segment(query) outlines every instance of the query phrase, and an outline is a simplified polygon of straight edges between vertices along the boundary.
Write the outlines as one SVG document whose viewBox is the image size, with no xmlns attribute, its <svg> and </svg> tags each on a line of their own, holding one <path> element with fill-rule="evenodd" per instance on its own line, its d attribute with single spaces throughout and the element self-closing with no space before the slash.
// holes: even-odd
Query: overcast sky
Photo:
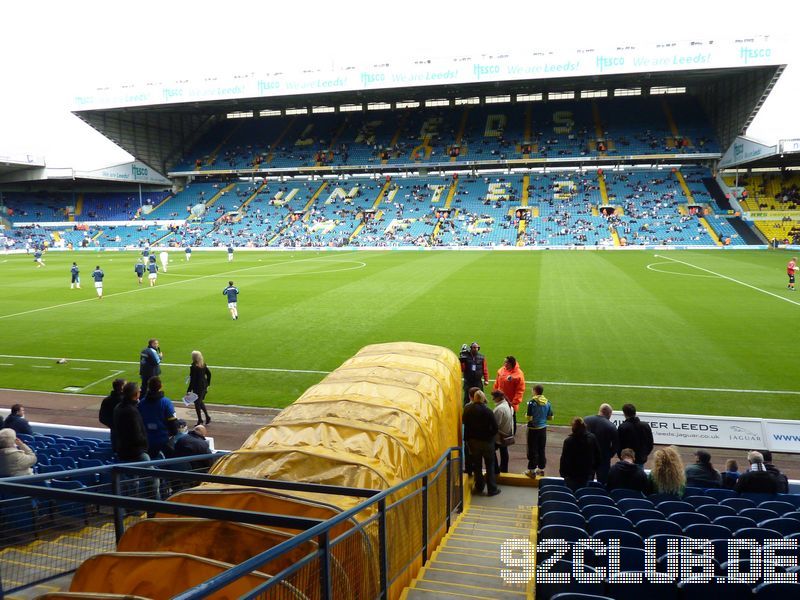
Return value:
<svg viewBox="0 0 800 600">
<path fill-rule="evenodd" d="M 92 169 L 130 160 L 130 156 L 69 113 L 74 97 L 104 86 L 237 73 L 373 62 L 490 53 L 587 48 L 686 40 L 720 40 L 759 35 L 783 37 L 791 42 L 790 64 L 747 134 L 771 144 L 779 139 L 800 138 L 800 65 L 800 45 L 794 39 L 800 11 L 792 2 L 778 1 L 704 0 L 573 2 L 405 0 L 387 3 L 307 0 L 303 2 L 221 0 L 108 2 L 41 0 L 37 2 L 3 2 L 0 7 L 0 154 L 29 153 L 45 157 L 48 166 Z"/>
</svg>

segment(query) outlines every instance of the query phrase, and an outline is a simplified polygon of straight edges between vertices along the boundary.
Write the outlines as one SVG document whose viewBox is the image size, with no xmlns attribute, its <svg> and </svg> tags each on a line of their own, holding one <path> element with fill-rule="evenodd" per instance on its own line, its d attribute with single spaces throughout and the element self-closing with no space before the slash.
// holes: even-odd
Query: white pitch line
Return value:
<svg viewBox="0 0 800 600">
<path fill-rule="evenodd" d="M 14 366 L 14 364 L 12 363 L 0 363 L 0 366 Z"/>
<path fill-rule="evenodd" d="M 81 392 L 99 383 L 123 373 L 125 371 L 120 370 L 112 372 L 112 374 L 102 378 L 83 387 L 77 391 Z"/>
<path fill-rule="evenodd" d="M 35 368 L 48 369 L 52 368 L 52 366 L 46 366 L 36 365 L 32 365 L 31 368 Z"/>
<path fill-rule="evenodd" d="M 306 374 L 329 374 L 329 371 L 315 370 L 289 369 L 257 367 L 230 366 L 218 365 L 210 365 L 216 369 L 229 370 L 252 371 Z M 140 365 L 139 361 L 126 361 L 98 359 L 67 358 L 67 361 L 122 365 Z M 38 360 L 50 360 L 54 361 L 59 359 L 55 357 L 14 355 L 0 355 L 0 358 L 12 358 Z M 178 367 L 187 367 L 187 363 L 167 363 L 161 362 L 161 366 Z"/>
<path fill-rule="evenodd" d="M 329 257 L 311 257 L 311 258 L 282 261 L 263 265 L 257 265 L 214 274 L 205 275 L 190 279 L 181 280 L 163 284 L 157 285 L 152 288 L 146 286 L 120 292 L 104 295 L 103 299 L 124 295 L 150 289 L 158 289 L 175 285 L 180 285 L 209 278 L 223 277 L 227 277 L 235 273 L 256 269 L 271 267 L 283 264 L 309 261 L 314 260 L 324 260 Z M 86 299 L 69 302 L 5 315 L 0 315 L 0 320 L 54 309 L 89 302 L 98 302 L 97 297 L 86 298 Z"/>
<path fill-rule="evenodd" d="M 800 395 L 800 391 L 790 390 L 777 390 L 755 389 L 698 387 L 664 386 L 637 384 L 627 384 L 553 381 L 529 380 L 527 384 L 542 384 L 562 386 L 611 388 L 657 390 L 692 391 L 726 393 L 789 395 Z M 208 365 L 215 369 L 243 371 L 269 372 L 299 374 L 313 374 L 328 375 L 330 371 L 255 367 L 216 365 Z M 139 365 L 139 361 L 121 361 L 98 359 L 67 358 L 68 361 L 124 365 Z M 0 358 L 10 358 L 40 360 L 58 360 L 54 357 L 15 355 L 6 355 L 0 354 Z M 161 366 L 178 367 L 184 368 L 188 365 L 182 363 L 162 363 Z"/>
<path fill-rule="evenodd" d="M 736 279 L 687 262 L 661 255 L 654 255 L 657 257 L 666 259 L 673 262 L 680 263 L 716 276 L 741 285 L 776 298 L 800 307 L 800 302 L 795 301 L 785 297 Z"/>
</svg>

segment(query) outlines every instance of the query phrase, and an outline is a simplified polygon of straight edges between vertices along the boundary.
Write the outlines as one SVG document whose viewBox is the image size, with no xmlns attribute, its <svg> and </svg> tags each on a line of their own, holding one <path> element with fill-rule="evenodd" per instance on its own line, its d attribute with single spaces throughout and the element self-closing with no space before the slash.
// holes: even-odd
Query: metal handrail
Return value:
<svg viewBox="0 0 800 600">
<path fill-rule="evenodd" d="M 359 513 L 377 504 L 385 511 L 386 498 L 400 491 L 435 472 L 445 461 L 461 464 L 461 447 L 452 447 L 447 449 L 433 466 L 407 480 L 380 492 L 361 503 L 320 524 L 316 525 L 281 543 L 192 588 L 174 596 L 171 600 L 194 600 L 211 594 L 225 587 L 236 580 L 301 544 L 328 533 L 331 529 L 346 520 L 353 518 Z M 385 568 L 381 568 L 382 592 L 385 592 L 388 583 Z M 385 561 L 385 553 L 381 551 L 381 559 Z M 451 458 L 454 451 L 457 455 L 455 459 Z"/>
</svg>

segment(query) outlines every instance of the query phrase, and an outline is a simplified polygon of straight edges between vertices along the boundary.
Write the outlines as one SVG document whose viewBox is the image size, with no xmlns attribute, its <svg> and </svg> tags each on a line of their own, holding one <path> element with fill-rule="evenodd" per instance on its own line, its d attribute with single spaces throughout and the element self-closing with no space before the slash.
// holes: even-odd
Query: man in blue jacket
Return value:
<svg viewBox="0 0 800 600">
<path fill-rule="evenodd" d="M 177 433 L 177 418 L 174 406 L 171 400 L 165 396 L 162 390 L 162 382 L 158 376 L 149 378 L 147 392 L 138 404 L 138 408 L 145 426 L 148 443 L 148 454 L 153 461 L 164 457 L 163 451 L 166 447 L 170 437 Z"/>
</svg>

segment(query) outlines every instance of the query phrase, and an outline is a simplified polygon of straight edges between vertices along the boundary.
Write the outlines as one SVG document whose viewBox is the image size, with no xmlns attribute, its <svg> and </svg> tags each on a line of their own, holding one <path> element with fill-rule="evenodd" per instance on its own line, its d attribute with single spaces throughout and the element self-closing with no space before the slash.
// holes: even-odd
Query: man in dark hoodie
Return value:
<svg viewBox="0 0 800 600">
<path fill-rule="evenodd" d="M 147 451 L 147 435 L 142 418 L 137 408 L 140 393 L 139 386 L 132 381 L 124 385 L 122 389 L 122 401 L 114 408 L 111 432 L 112 446 L 120 462 L 135 462 L 150 460 Z"/>
<path fill-rule="evenodd" d="M 106 426 L 110 429 L 113 427 L 113 414 L 116 407 L 122 400 L 122 390 L 126 383 L 126 379 L 115 379 L 112 383 L 112 391 L 101 403 L 99 411 L 98 419 L 100 423 Z"/>
<path fill-rule="evenodd" d="M 641 421 L 636 415 L 636 409 L 634 405 L 630 404 L 626 404 L 621 408 L 626 420 L 618 426 L 619 448 L 631 448 L 635 453 L 635 463 L 638 465 L 644 465 L 654 445 L 652 431 L 649 424 Z"/>
<path fill-rule="evenodd" d="M 776 480 L 778 484 L 778 493 L 788 493 L 788 477 L 780 471 L 772 462 L 772 453 L 768 450 L 763 450 L 761 453 L 763 457 L 763 464 L 767 472 L 771 474 Z"/>
<path fill-rule="evenodd" d="M 607 481 L 611 458 L 619 451 L 619 439 L 616 425 L 610 420 L 613 412 L 612 407 L 606 403 L 601 404 L 597 415 L 588 416 L 584 418 L 587 430 L 593 434 L 597 440 L 601 451 L 601 459 L 596 472 L 597 481 L 604 483 Z"/>
<path fill-rule="evenodd" d="M 177 433 L 177 418 L 173 402 L 162 392 L 162 383 L 160 377 L 154 376 L 149 379 L 147 392 L 139 404 L 138 409 L 141 414 L 146 429 L 148 441 L 148 453 L 151 459 L 156 460 L 164 457 L 163 452 L 167 445 L 170 437 Z"/>
<path fill-rule="evenodd" d="M 614 489 L 629 489 L 639 491 L 645 493 L 647 488 L 648 483 L 647 476 L 643 469 L 640 465 L 635 464 L 635 452 L 629 448 L 625 448 L 620 451 L 620 460 L 610 468 L 606 485 L 607 489 L 610 491 Z"/>
</svg>

